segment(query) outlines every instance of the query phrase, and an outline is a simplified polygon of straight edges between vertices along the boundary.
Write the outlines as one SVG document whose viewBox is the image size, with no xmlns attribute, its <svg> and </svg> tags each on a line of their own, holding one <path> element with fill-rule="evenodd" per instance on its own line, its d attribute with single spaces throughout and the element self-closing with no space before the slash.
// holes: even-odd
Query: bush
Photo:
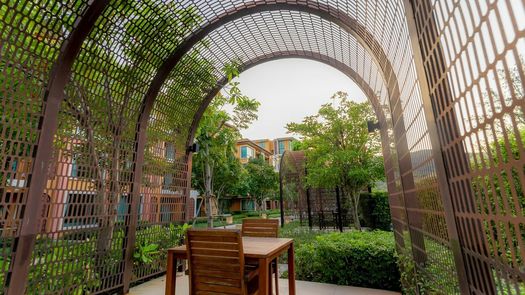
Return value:
<svg viewBox="0 0 525 295">
<path fill-rule="evenodd" d="M 388 198 L 388 194 L 385 192 L 374 192 L 373 194 L 365 193 L 361 194 L 360 199 L 360 204 L 362 224 L 364 226 L 374 229 L 389 231 L 391 230 L 391 217 Z"/>
<path fill-rule="evenodd" d="M 314 242 L 304 244 L 296 250 L 296 266 L 297 279 L 326 283 L 392 290 L 400 291 L 400 274 L 396 263 L 396 259 L 394 238 L 392 233 L 383 231 L 363 232 L 352 231 L 344 233 L 333 233 L 317 236 Z"/>
<path fill-rule="evenodd" d="M 327 232 L 325 231 L 312 230 L 306 226 L 301 226 L 300 221 L 294 221 L 287 224 L 279 230 L 279 237 L 284 238 L 290 238 L 294 240 L 294 246 L 296 249 L 303 245 L 307 243 L 311 243 L 315 241 L 316 237 L 323 234 L 327 234 Z"/>
</svg>

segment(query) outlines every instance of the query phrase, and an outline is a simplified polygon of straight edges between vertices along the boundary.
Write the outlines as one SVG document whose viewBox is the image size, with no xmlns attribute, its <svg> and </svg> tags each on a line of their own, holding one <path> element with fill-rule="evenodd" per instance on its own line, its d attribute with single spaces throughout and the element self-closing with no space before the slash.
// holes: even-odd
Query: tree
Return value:
<svg viewBox="0 0 525 295">
<path fill-rule="evenodd" d="M 266 198 L 275 196 L 278 190 L 278 175 L 272 166 L 261 157 L 251 159 L 245 166 L 246 171 L 248 176 L 246 180 L 247 188 L 246 195 L 250 196 L 256 201 L 258 208 L 262 208 L 262 203 Z"/>
<path fill-rule="evenodd" d="M 235 151 L 235 143 L 240 137 L 239 129 L 244 129 L 248 127 L 251 122 L 257 118 L 257 111 L 260 103 L 255 100 L 244 95 L 240 91 L 238 82 L 233 82 L 230 80 L 238 75 L 237 65 L 233 63 L 225 67 L 224 71 L 230 81 L 225 90 L 225 95 L 221 94 L 217 95 L 204 113 L 198 128 L 196 136 L 196 141 L 202 149 L 195 156 L 196 171 L 200 171 L 202 174 L 193 173 L 194 184 L 204 195 L 204 199 L 206 210 L 208 227 L 213 227 L 212 208 L 212 196 L 222 193 L 229 184 L 228 180 L 235 180 L 240 174 L 234 173 L 241 168 L 232 162 Z M 233 106 L 233 110 L 232 114 L 228 113 L 224 108 L 229 105 Z M 216 182 L 217 178 L 224 181 L 217 186 L 213 186 Z"/>
<path fill-rule="evenodd" d="M 307 160 L 306 165 L 308 173 L 306 180 L 307 186 L 325 188 L 339 186 L 346 206 L 351 214 L 356 228 L 361 229 L 358 212 L 360 191 L 385 176 L 382 159 L 380 155 L 380 142 L 378 130 L 369 134 L 367 126 L 367 121 L 376 119 L 368 102 L 358 103 L 349 100 L 347 93 L 339 92 L 332 97 L 332 102 L 322 106 L 316 115 L 306 117 L 302 123 L 287 123 L 288 132 L 300 135 L 303 139 L 301 144 L 305 151 Z"/>
</svg>

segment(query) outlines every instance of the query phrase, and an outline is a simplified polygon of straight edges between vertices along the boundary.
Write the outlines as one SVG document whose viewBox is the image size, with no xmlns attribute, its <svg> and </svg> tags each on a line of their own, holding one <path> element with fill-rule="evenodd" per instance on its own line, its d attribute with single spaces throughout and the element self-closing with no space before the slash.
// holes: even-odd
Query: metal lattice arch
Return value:
<svg viewBox="0 0 525 295">
<path fill-rule="evenodd" d="M 70 293 L 80 287 L 96 293 L 129 288 L 129 284 L 164 272 L 163 253 L 158 257 L 159 265 L 137 266 L 132 261 L 134 246 L 146 237 L 163 237 L 168 224 L 186 220 L 190 217 L 191 153 L 187 150 L 204 109 L 225 83 L 224 68 L 234 60 L 244 69 L 278 58 L 307 58 L 323 62 L 339 69 L 359 85 L 372 104 L 379 120 L 394 229 L 399 253 L 416 262 L 416 276 L 438 287 L 442 293 L 511 294 L 523 292 L 525 247 L 523 201 L 525 151 L 521 139 L 523 133 L 524 25 L 517 20 L 525 14 L 523 0 L 472 1 L 410 0 L 250 1 L 246 0 L 180 1 L 58 1 L 4 0 L 0 3 L 1 137 L 0 195 L 2 231 L 0 277 L 7 293 L 18 294 L 35 292 Z M 80 281 L 50 286 L 43 284 L 61 280 L 61 273 L 47 273 L 46 265 L 59 264 L 64 268 L 73 261 L 99 274 Z M 65 246 L 57 242 L 59 237 L 86 249 L 42 261 L 37 254 Z M 497 189 L 511 182 L 508 190 Z M 98 237 L 95 245 L 87 236 Z M 515 148 L 511 143 L 511 138 L 518 138 Z"/>
</svg>

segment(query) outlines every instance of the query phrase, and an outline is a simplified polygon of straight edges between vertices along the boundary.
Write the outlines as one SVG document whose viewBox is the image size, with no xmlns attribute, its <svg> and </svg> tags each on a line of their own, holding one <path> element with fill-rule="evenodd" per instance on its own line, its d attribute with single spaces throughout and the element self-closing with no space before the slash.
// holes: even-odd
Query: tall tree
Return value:
<svg viewBox="0 0 525 295">
<path fill-rule="evenodd" d="M 300 135 L 302 139 L 301 145 L 305 150 L 307 161 L 306 166 L 308 170 L 307 181 L 307 186 L 326 188 L 340 186 L 346 206 L 351 214 L 356 228 L 361 229 L 359 218 L 358 209 L 360 192 L 368 186 L 384 176 L 383 162 L 380 156 L 380 143 L 378 130 L 369 134 L 367 126 L 367 121 L 376 119 L 368 102 L 358 103 L 351 101 L 345 92 L 337 92 L 332 98 L 332 102 L 322 106 L 316 115 L 306 117 L 302 123 L 287 123 L 288 132 Z"/>
<path fill-rule="evenodd" d="M 204 194 L 204 200 L 206 208 L 207 220 L 208 227 L 213 227 L 212 204 L 212 198 L 216 193 L 224 191 L 224 186 L 229 184 L 225 183 L 214 186 L 214 179 L 219 169 L 238 168 L 231 160 L 235 152 L 235 143 L 240 137 L 239 130 L 247 128 L 251 122 L 257 118 L 257 111 L 260 103 L 242 93 L 239 88 L 239 83 L 230 80 L 238 75 L 238 66 L 234 63 L 226 66 L 224 70 L 230 82 L 224 89 L 224 94 L 217 95 L 205 112 L 201 120 L 196 136 L 196 140 L 201 149 L 195 158 L 195 164 L 202 166 L 195 171 L 201 171 L 202 175 L 194 174 L 194 181 Z M 226 176 L 229 172 L 223 169 L 218 175 Z M 225 111 L 228 106 L 233 106 L 233 112 Z M 231 178 L 237 175 L 230 174 Z"/>
</svg>

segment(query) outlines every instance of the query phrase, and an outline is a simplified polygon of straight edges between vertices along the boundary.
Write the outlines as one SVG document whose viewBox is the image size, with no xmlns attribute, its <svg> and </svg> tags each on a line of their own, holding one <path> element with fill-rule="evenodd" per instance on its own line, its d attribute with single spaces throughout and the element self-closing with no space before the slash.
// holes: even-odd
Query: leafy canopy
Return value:
<svg viewBox="0 0 525 295">
<path fill-rule="evenodd" d="M 298 134 L 303 137 L 300 147 L 306 151 L 308 172 L 307 179 L 307 184 L 314 187 L 333 187 L 339 185 L 346 185 L 360 190 L 383 177 L 383 166 L 380 154 L 379 132 L 368 133 L 367 121 L 376 119 L 368 102 L 359 103 L 349 100 L 347 93 L 339 92 L 332 97 L 332 103 L 324 104 L 320 109 L 318 114 L 306 117 L 301 123 L 290 123 L 286 125 L 289 132 Z"/>
</svg>

